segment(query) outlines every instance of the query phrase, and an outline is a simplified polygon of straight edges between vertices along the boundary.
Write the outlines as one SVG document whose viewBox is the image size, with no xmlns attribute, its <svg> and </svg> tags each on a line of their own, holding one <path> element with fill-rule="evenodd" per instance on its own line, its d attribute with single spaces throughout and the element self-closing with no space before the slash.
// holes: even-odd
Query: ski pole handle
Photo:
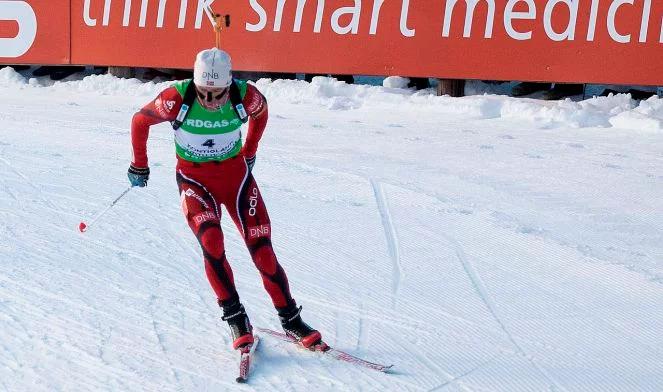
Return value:
<svg viewBox="0 0 663 392">
<path fill-rule="evenodd" d="M 91 226 L 109 210 L 121 199 L 134 187 L 129 186 L 126 190 L 125 190 L 114 200 L 102 211 L 88 224 L 84 223 L 86 222 L 81 221 L 79 225 L 79 230 L 80 232 L 84 232 Z"/>
</svg>

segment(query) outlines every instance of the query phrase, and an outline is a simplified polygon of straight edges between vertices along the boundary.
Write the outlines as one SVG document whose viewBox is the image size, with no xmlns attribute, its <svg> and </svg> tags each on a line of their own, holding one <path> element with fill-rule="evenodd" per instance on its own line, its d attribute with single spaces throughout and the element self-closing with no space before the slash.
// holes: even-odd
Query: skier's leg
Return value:
<svg viewBox="0 0 663 392">
<path fill-rule="evenodd" d="M 235 287 L 232 271 L 225 254 L 223 235 L 220 224 L 220 215 L 221 211 L 213 196 L 206 189 L 203 185 L 179 172 L 177 178 L 183 212 L 192 231 L 198 240 L 203 251 L 206 275 L 218 299 L 221 306 L 240 301 Z"/>
<path fill-rule="evenodd" d="M 206 275 L 218 299 L 219 306 L 223 309 L 223 320 L 228 322 L 233 342 L 233 348 L 237 349 L 253 342 L 252 328 L 247 314 L 240 300 L 234 284 L 233 273 L 225 255 L 223 236 L 220 224 L 221 210 L 214 197 L 203 185 L 180 172 L 177 176 L 177 181 L 180 192 L 183 212 L 191 229 L 196 236 L 203 251 Z"/>
<path fill-rule="evenodd" d="M 243 237 L 254 263 L 261 275 L 264 287 L 269 295 L 275 307 L 280 308 L 294 305 L 294 301 L 291 296 L 287 277 L 285 271 L 279 263 L 272 247 L 271 238 L 271 226 L 269 217 L 258 187 L 250 172 L 244 172 L 235 195 L 229 196 L 225 202 L 228 211 Z"/>
<path fill-rule="evenodd" d="M 321 334 L 302 321 L 300 314 L 302 308 L 297 306 L 290 293 L 287 276 L 282 267 L 278 262 L 273 250 L 271 242 L 271 225 L 267 210 L 257 185 L 252 175 L 248 173 L 239 191 L 236 204 L 227 208 L 239 230 L 243 233 L 246 245 L 250 252 L 254 263 L 262 276 L 263 284 L 271 299 L 278 313 L 285 332 L 298 340 L 306 347 L 316 344 L 321 341 Z"/>
</svg>

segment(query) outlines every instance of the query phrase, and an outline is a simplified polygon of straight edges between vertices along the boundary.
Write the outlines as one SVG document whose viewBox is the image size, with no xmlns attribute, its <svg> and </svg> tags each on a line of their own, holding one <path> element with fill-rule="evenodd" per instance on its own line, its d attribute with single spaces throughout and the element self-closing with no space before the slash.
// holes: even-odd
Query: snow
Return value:
<svg viewBox="0 0 663 392">
<path fill-rule="evenodd" d="M 270 121 L 259 150 L 255 173 L 272 218 L 274 248 L 290 279 L 293 295 L 303 307 L 304 319 L 321 330 L 330 345 L 366 359 L 396 366 L 393 374 L 383 374 L 322 358 L 265 335 L 260 343 L 249 385 L 240 387 L 234 382 L 239 354 L 231 351 L 229 335 L 203 271 L 201 252 L 180 211 L 175 181 L 172 131 L 167 124 L 153 127 L 148 145 L 152 172 L 148 188 L 133 189 L 84 234 L 76 230 L 81 219 L 89 222 L 128 186 L 129 126 L 132 114 L 167 85 L 97 75 L 63 82 L 29 79 L 5 67 L 0 75 L 0 391 L 108 390 L 213 391 L 241 388 L 246 390 L 577 391 L 663 391 L 663 132 L 663 101 L 655 97 L 638 103 L 626 95 L 548 102 L 487 94 L 456 98 L 434 96 L 432 90 L 416 92 L 388 83 L 384 86 L 348 85 L 329 78 L 315 78 L 313 82 L 260 80 L 257 84 L 270 101 Z M 254 325 L 278 329 L 278 320 L 235 227 L 224 218 L 226 246 L 239 291 Z"/>
<path fill-rule="evenodd" d="M 26 79 L 20 74 L 16 72 L 10 67 L 0 68 L 0 86 L 20 86 L 26 83 Z"/>
<path fill-rule="evenodd" d="M 402 77 L 396 76 L 392 76 L 384 79 L 383 84 L 384 87 L 393 88 L 401 88 L 403 89 L 407 88 L 410 81 L 410 80 L 411 79 Z"/>
</svg>

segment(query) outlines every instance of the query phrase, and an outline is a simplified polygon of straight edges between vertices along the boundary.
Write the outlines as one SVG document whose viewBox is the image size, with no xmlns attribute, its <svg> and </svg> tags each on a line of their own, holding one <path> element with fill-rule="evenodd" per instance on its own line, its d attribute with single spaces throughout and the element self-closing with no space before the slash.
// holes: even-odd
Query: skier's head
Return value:
<svg viewBox="0 0 663 392">
<path fill-rule="evenodd" d="M 215 110 L 222 106 L 227 102 L 229 94 L 229 87 L 232 81 L 231 66 L 231 58 L 225 51 L 215 48 L 204 50 L 198 53 L 194 65 L 194 75 L 193 82 L 195 85 L 198 98 L 201 105 L 209 110 Z"/>
<path fill-rule="evenodd" d="M 222 50 L 216 48 L 212 48 L 201 51 L 197 54 L 194 66 L 194 83 L 200 87 L 228 87 L 231 83 L 232 79 L 231 70 L 231 59 L 228 53 Z"/>
</svg>

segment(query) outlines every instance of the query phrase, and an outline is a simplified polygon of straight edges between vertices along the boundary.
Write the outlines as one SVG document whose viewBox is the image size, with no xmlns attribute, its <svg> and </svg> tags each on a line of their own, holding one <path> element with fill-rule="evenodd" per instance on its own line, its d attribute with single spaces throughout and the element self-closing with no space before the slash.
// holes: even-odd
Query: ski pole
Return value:
<svg viewBox="0 0 663 392">
<path fill-rule="evenodd" d="M 129 186 L 126 190 L 125 190 L 109 205 L 102 211 L 88 224 L 87 224 L 83 221 L 80 222 L 79 226 L 79 230 L 80 232 L 84 232 L 91 226 L 100 218 L 111 208 L 123 197 L 134 187 Z"/>
</svg>

